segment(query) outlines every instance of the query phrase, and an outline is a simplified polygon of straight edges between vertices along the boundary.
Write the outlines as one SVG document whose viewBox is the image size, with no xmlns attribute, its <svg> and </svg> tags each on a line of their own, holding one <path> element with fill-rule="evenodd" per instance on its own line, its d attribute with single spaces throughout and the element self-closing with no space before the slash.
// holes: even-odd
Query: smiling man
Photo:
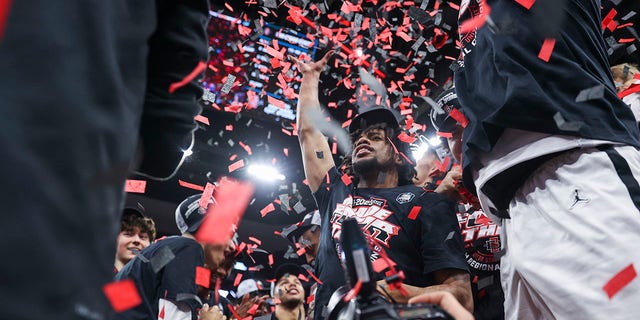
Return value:
<svg viewBox="0 0 640 320">
<path fill-rule="evenodd" d="M 318 97 L 319 75 L 331 56 L 327 54 L 318 62 L 306 63 L 292 57 L 303 74 L 298 103 L 298 135 L 303 157 L 304 168 L 309 187 L 314 194 L 322 220 L 316 272 L 321 282 L 315 297 L 314 319 L 324 319 L 328 311 L 326 307 L 330 297 L 339 287 L 345 284 L 344 273 L 338 258 L 342 252 L 339 242 L 342 220 L 354 216 L 374 243 L 371 258 L 374 264 L 386 270 L 383 257 L 387 255 L 404 274 L 403 288 L 409 293 L 407 297 L 398 290 L 392 290 L 384 279 L 386 275 L 382 272 L 378 274 L 379 290 L 391 300 L 405 304 L 409 298 L 425 292 L 442 290 L 451 292 L 469 310 L 473 309 L 470 285 L 460 232 L 454 210 L 454 204 L 444 196 L 423 190 L 412 183 L 415 176 L 409 145 L 398 138 L 401 129 L 393 113 L 387 108 L 374 109 L 361 113 L 351 121 L 349 129 L 353 143 L 353 152 L 346 156 L 341 173 L 335 164 L 325 136 L 318 127 L 318 122 L 322 120 L 320 105 Z"/>
<path fill-rule="evenodd" d="M 201 267 L 211 270 L 211 284 L 215 284 L 217 279 L 223 280 L 227 276 L 236 248 L 235 242 L 231 239 L 225 244 L 207 244 L 198 242 L 194 236 L 201 224 L 206 214 L 206 208 L 200 207 L 201 194 L 196 194 L 184 200 L 176 210 L 176 223 L 182 235 L 168 237 L 157 242 L 148 247 L 126 265 L 122 269 L 116 276 L 116 280 L 131 279 L 135 282 L 142 299 L 142 303 L 136 307 L 116 315 L 115 319 L 157 319 L 161 314 L 165 319 L 180 320 L 197 319 L 198 311 L 203 305 L 203 299 L 207 299 L 208 290 L 203 289 L 196 284 L 196 268 Z M 215 202 L 212 197 L 207 205 Z"/>
<path fill-rule="evenodd" d="M 305 291 L 298 277 L 303 271 L 300 266 L 293 264 L 284 264 L 276 269 L 275 276 L 276 281 L 273 289 L 272 296 L 276 301 L 275 311 L 271 314 L 260 317 L 256 317 L 255 320 L 296 320 L 305 319 L 305 310 L 304 306 L 305 298 Z"/>
<path fill-rule="evenodd" d="M 148 246 L 155 240 L 156 233 L 154 220 L 145 216 L 141 211 L 135 208 L 124 208 L 121 220 L 121 228 L 117 238 L 117 247 L 116 256 L 114 264 L 114 272 L 116 273 L 121 270 L 123 266 L 135 257 L 135 253 L 139 252 Z"/>
</svg>

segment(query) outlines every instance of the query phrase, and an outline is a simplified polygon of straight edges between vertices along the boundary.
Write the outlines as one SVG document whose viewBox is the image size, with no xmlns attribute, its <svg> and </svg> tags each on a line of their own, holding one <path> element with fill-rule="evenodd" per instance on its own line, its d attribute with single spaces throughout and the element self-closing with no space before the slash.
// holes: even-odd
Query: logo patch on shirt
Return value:
<svg viewBox="0 0 640 320">
<path fill-rule="evenodd" d="M 400 194 L 399 194 L 396 199 L 397 202 L 401 204 L 404 204 L 409 202 L 412 201 L 415 196 L 413 193 L 409 192 L 405 192 Z"/>
</svg>

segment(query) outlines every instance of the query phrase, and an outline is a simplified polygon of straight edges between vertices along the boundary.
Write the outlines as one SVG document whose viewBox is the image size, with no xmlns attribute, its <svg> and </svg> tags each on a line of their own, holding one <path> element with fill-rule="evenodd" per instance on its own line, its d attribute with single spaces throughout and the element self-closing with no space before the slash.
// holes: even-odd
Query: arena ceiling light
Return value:
<svg viewBox="0 0 640 320">
<path fill-rule="evenodd" d="M 267 165 L 257 164 L 252 164 L 247 169 L 247 173 L 252 176 L 258 179 L 265 181 L 283 181 L 287 178 L 283 174 L 279 173 L 278 170 L 271 166 Z"/>
</svg>

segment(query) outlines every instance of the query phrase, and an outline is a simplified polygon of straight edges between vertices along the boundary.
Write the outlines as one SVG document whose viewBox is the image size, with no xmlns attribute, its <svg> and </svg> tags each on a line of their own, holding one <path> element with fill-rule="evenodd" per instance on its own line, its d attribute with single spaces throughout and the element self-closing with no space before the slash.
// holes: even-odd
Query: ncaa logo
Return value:
<svg viewBox="0 0 640 320">
<path fill-rule="evenodd" d="M 402 193 L 397 196 L 396 201 L 401 204 L 404 204 L 409 202 L 412 201 L 415 196 L 413 193 L 409 192 L 404 192 L 406 193 Z"/>
</svg>

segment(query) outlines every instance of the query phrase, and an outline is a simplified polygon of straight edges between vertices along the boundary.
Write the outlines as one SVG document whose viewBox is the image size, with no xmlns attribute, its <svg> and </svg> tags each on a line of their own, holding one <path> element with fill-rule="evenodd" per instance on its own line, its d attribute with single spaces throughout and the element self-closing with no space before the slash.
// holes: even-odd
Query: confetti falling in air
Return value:
<svg viewBox="0 0 640 320">
<path fill-rule="evenodd" d="M 209 288 L 211 283 L 211 270 L 207 268 L 200 266 L 196 266 L 195 273 L 195 282 L 196 284 L 205 288 Z"/>
<path fill-rule="evenodd" d="M 111 305 L 114 311 L 118 312 L 122 312 L 137 306 L 137 305 L 141 304 L 142 300 L 134 281 L 130 279 L 125 279 L 127 280 L 118 281 L 105 284 L 102 289 L 104 293 Z"/>
<path fill-rule="evenodd" d="M 408 216 L 409 219 L 411 220 L 415 220 L 420 212 L 421 210 L 421 206 L 413 206 Z"/>
<path fill-rule="evenodd" d="M 168 264 L 175 258 L 175 254 L 173 252 L 170 248 L 165 246 L 158 250 L 151 259 L 148 260 L 151 265 L 152 269 L 154 273 L 157 273 Z"/>
<path fill-rule="evenodd" d="M 254 187 L 251 183 L 241 182 L 225 177 L 219 180 L 214 195 L 216 203 L 209 205 L 204 219 L 195 236 L 198 241 L 203 243 L 224 244 L 228 242 L 232 237 L 252 197 L 254 191 Z"/>
<path fill-rule="evenodd" d="M 528 10 L 533 6 L 536 0 L 514 0 L 518 3 L 524 7 Z"/>
<path fill-rule="evenodd" d="M 606 88 L 602 85 L 598 85 L 591 88 L 588 88 L 581 91 L 578 95 L 575 100 L 577 102 L 583 102 L 603 98 L 605 89 Z"/>
<path fill-rule="evenodd" d="M 127 179 L 126 181 L 125 188 L 125 192 L 134 193 L 145 193 L 147 181 L 143 180 L 133 180 Z"/>
<path fill-rule="evenodd" d="M 637 277 L 637 272 L 633 264 L 630 264 L 615 275 L 605 284 L 602 288 L 611 300 L 617 293 L 623 289 Z"/>
<path fill-rule="evenodd" d="M 548 63 L 552 53 L 555 46 L 556 40 L 552 38 L 549 38 L 545 39 L 538 55 L 538 58 Z"/>
<path fill-rule="evenodd" d="M 187 188 L 199 191 L 204 191 L 204 187 L 203 187 L 199 185 L 187 182 L 182 180 L 178 180 L 179 185 Z"/>
<path fill-rule="evenodd" d="M 4 34 L 4 32 L 11 5 L 12 0 L 0 0 L 0 41 L 2 41 Z"/>
</svg>

